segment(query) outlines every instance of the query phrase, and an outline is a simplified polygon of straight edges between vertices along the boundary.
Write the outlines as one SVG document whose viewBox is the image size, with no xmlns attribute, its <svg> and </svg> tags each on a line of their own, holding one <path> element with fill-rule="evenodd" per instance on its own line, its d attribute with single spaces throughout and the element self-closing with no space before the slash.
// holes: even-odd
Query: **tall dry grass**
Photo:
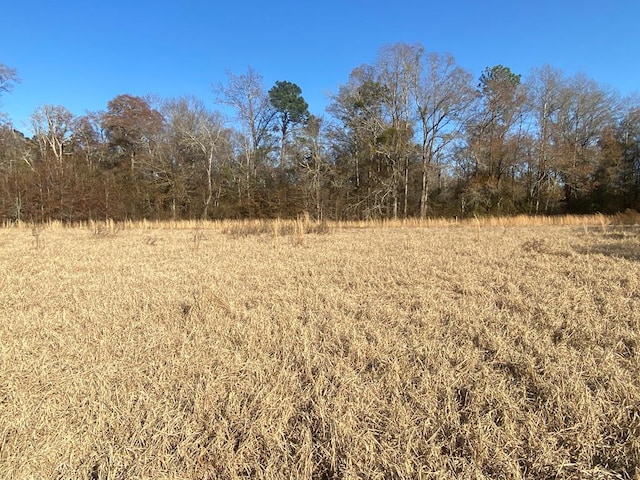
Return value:
<svg viewBox="0 0 640 480">
<path fill-rule="evenodd" d="M 341 221 L 311 219 L 307 212 L 294 219 L 278 219 L 202 220 L 164 220 L 160 221 L 144 220 L 115 221 L 111 219 L 69 223 L 52 220 L 37 224 L 26 222 L 5 222 L 1 228 L 37 228 L 41 229 L 84 228 L 91 230 L 97 236 L 106 231 L 112 232 L 124 229 L 148 230 L 163 229 L 179 230 L 190 229 L 216 229 L 222 232 L 236 236 L 281 234 L 288 235 L 301 230 L 305 233 L 329 233 L 336 229 L 373 228 L 394 228 L 407 227 L 411 228 L 461 226 L 489 227 L 546 226 L 581 226 L 586 227 L 599 226 L 605 228 L 610 225 L 626 225 L 633 226 L 640 225 L 640 213 L 632 210 L 628 210 L 614 215 L 595 214 L 585 215 L 569 215 L 541 216 L 519 215 L 504 217 L 480 217 L 460 218 L 454 217 L 387 219 L 353 220 Z"/>
<path fill-rule="evenodd" d="M 506 478 L 638 478 L 640 451 L 640 239 L 638 227 L 623 227 L 595 218 L 557 225 L 473 221 L 448 224 L 427 223 L 331 225 L 327 235 L 300 230 L 311 219 L 298 219 L 298 229 L 239 232 L 225 223 L 135 224 L 74 227 L 44 226 L 35 240 L 31 227 L 0 229 L 0 478 L 318 478 Z"/>
</svg>

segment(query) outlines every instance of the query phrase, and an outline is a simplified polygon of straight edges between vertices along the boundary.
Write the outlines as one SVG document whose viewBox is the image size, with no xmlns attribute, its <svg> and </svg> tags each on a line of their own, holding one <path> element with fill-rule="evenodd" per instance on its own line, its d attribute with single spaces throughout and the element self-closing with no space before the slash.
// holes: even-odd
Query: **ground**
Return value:
<svg viewBox="0 0 640 480">
<path fill-rule="evenodd" d="M 0 478 L 407 478 L 634 478 L 640 474 L 640 227 L 576 221 L 561 226 L 479 221 L 466 224 L 433 223 L 326 225 L 309 233 L 299 225 L 198 223 L 15 227 L 0 230 Z"/>
</svg>

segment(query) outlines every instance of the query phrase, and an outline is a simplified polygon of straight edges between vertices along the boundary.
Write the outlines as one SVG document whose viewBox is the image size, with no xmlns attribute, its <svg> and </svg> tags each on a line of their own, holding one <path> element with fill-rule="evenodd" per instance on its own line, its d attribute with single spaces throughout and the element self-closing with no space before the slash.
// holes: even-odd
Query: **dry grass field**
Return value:
<svg viewBox="0 0 640 480">
<path fill-rule="evenodd" d="M 616 219 L 598 216 L 581 219 L 483 220 L 456 223 L 436 222 L 313 225 L 309 222 L 245 222 L 60 226 L 0 228 L 0 479 L 250 479 L 638 479 L 640 475 L 640 226 L 616 225 Z"/>
</svg>

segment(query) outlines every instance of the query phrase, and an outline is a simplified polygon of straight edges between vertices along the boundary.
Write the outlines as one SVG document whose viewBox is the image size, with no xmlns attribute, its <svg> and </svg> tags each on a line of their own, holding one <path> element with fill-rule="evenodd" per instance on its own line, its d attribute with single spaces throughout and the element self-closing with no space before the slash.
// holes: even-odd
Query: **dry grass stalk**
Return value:
<svg viewBox="0 0 640 480">
<path fill-rule="evenodd" d="M 34 225 L 33 223 L 31 233 L 32 231 L 32 236 L 34 237 L 36 249 L 40 249 L 42 245 L 43 241 L 42 241 L 41 237 L 44 227 L 43 225 L 35 224 Z"/>
<path fill-rule="evenodd" d="M 111 219 L 108 219 L 104 221 L 92 221 L 88 222 L 88 226 L 93 237 L 96 238 L 113 238 L 121 231 L 122 225 L 116 222 Z"/>
</svg>

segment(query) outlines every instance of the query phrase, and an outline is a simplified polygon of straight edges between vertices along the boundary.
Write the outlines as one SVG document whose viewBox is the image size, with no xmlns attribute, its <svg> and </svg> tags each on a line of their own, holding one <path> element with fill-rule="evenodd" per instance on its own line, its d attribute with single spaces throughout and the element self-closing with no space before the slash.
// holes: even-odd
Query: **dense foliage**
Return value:
<svg viewBox="0 0 640 480">
<path fill-rule="evenodd" d="M 606 212 L 640 208 L 640 100 L 624 98 L 581 74 L 570 77 L 549 66 L 533 70 L 526 78 L 501 65 L 487 68 L 477 81 L 449 55 L 427 52 L 419 45 L 396 44 L 383 48 L 373 64 L 357 67 L 332 97 L 325 117 L 311 115 L 299 85 L 283 80 L 266 91 L 260 75 L 251 69 L 241 75 L 229 74 L 226 83 L 214 86 L 217 103 L 236 112 L 231 121 L 196 98 L 160 100 L 121 94 L 107 103 L 106 110 L 76 117 L 63 106 L 44 105 L 32 114 L 31 138 L 16 130 L 6 117 L 0 117 L 0 219 L 7 221 L 122 219 L 289 217 L 305 212 L 316 218 L 353 219 L 525 213 L 536 214 Z M 14 69 L 0 65 L 0 93 L 8 93 L 18 78 Z"/>
</svg>

